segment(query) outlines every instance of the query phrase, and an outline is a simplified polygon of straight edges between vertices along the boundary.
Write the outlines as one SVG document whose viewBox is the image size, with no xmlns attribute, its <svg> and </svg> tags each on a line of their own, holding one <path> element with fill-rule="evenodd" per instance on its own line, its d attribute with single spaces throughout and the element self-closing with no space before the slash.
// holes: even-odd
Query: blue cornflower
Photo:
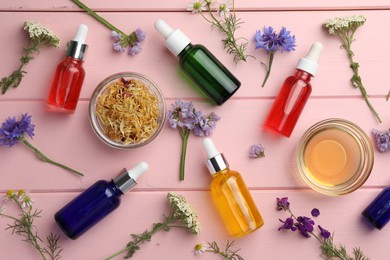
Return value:
<svg viewBox="0 0 390 260">
<path fill-rule="evenodd" d="M 256 144 L 252 145 L 249 153 L 249 157 L 254 158 L 265 157 L 264 148 L 261 144 Z"/>
<path fill-rule="evenodd" d="M 307 238 L 308 238 L 311 236 L 308 234 L 314 230 L 314 224 L 315 224 L 313 220 L 305 216 L 299 216 L 297 219 L 298 223 L 295 224 L 295 225 L 301 233 L 301 234 Z"/>
<path fill-rule="evenodd" d="M 266 67 L 266 75 L 262 85 L 263 88 L 270 74 L 274 55 L 278 51 L 282 52 L 285 51 L 289 52 L 295 50 L 296 45 L 295 36 L 292 36 L 290 31 L 289 31 L 284 27 L 280 30 L 279 34 L 274 31 L 273 27 L 269 26 L 270 27 L 264 27 L 263 34 L 260 30 L 256 31 L 254 38 L 256 45 L 255 49 L 259 49 L 262 48 L 266 50 L 269 54 L 269 63 Z"/>
<path fill-rule="evenodd" d="M 34 151 L 38 158 L 45 162 L 53 164 L 62 168 L 83 176 L 83 174 L 66 166 L 54 161 L 50 159 L 37 149 L 29 142 L 28 142 L 26 138 L 26 133 L 31 139 L 34 135 L 34 131 L 35 127 L 31 122 L 31 116 L 26 113 L 22 115 L 21 120 L 17 121 L 16 117 L 8 117 L 2 124 L 0 131 L 0 145 L 7 146 L 11 147 L 19 142 L 21 142 L 33 151 Z"/>
<path fill-rule="evenodd" d="M 280 219 L 278 220 L 284 224 L 282 226 L 278 228 L 278 231 L 285 229 L 285 230 L 289 230 L 296 231 L 297 229 L 294 225 L 294 221 L 292 217 L 287 217 L 285 221 L 283 221 Z"/>
<path fill-rule="evenodd" d="M 172 105 L 172 110 L 167 111 L 167 118 L 169 126 L 172 128 L 178 129 L 182 138 L 182 151 L 180 167 L 180 180 L 184 180 L 185 161 L 187 145 L 189 136 L 191 132 L 196 136 L 208 136 L 212 134 L 212 130 L 216 127 L 216 122 L 220 120 L 220 117 L 216 114 L 212 112 L 207 116 L 201 111 L 197 111 L 194 107 L 192 102 L 186 102 L 181 99 L 177 99 Z"/>
<path fill-rule="evenodd" d="M 319 227 L 321 235 L 324 239 L 328 239 L 330 236 L 331 235 L 329 231 L 323 228 L 319 225 L 318 224 L 318 229 Z"/>
<path fill-rule="evenodd" d="M 17 143 L 21 140 L 24 139 L 25 134 L 26 134 L 32 138 L 34 135 L 34 127 L 35 127 L 31 122 L 31 116 L 26 113 L 22 115 L 22 118 L 18 121 L 17 122 L 16 117 L 8 117 L 5 122 L 3 122 L 2 126 L 0 129 L 0 144 L 4 146 L 8 146 L 11 147 Z"/>
</svg>

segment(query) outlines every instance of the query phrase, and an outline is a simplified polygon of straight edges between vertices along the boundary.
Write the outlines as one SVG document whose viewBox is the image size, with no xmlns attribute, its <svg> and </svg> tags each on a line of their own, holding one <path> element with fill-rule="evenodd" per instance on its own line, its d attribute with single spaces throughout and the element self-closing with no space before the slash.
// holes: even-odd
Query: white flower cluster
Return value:
<svg viewBox="0 0 390 260">
<path fill-rule="evenodd" d="M 200 233 L 200 223 L 199 225 L 197 214 L 189 203 L 187 203 L 186 199 L 181 195 L 175 193 L 169 192 L 167 196 L 167 198 L 171 207 L 174 211 L 173 215 L 175 219 L 177 219 L 187 226 L 187 228 L 193 233 L 197 235 Z"/>
<path fill-rule="evenodd" d="M 364 24 L 367 18 L 361 15 L 351 15 L 353 16 L 343 17 L 338 17 L 331 19 L 326 20 L 324 26 L 329 30 L 329 34 L 336 34 L 336 33 L 350 30 L 355 31 L 356 29 Z"/>
<path fill-rule="evenodd" d="M 29 37 L 32 39 L 51 45 L 57 48 L 59 48 L 60 44 L 60 39 L 52 32 L 37 22 L 33 21 L 25 21 L 24 26 L 24 30 L 29 33 Z"/>
</svg>

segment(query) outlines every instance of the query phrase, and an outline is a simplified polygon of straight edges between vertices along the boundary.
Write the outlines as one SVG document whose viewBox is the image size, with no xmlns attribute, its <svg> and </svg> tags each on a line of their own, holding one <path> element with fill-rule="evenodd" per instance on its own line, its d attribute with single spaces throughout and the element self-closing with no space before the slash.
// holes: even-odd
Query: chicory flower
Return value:
<svg viewBox="0 0 390 260">
<path fill-rule="evenodd" d="M 390 130 L 386 130 L 382 131 L 375 129 L 373 129 L 372 132 L 376 140 L 376 144 L 378 149 L 381 153 L 386 152 L 390 150 Z"/>
</svg>

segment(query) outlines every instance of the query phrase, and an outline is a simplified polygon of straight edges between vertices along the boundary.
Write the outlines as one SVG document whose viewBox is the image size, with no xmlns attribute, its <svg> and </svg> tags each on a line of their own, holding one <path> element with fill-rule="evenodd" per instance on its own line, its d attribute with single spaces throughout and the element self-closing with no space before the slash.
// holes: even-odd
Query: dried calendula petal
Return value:
<svg viewBox="0 0 390 260">
<path fill-rule="evenodd" d="M 156 131 L 158 127 L 158 119 L 159 109 L 157 96 L 152 92 L 148 88 L 142 81 L 135 79 L 126 80 L 122 78 L 110 83 L 105 91 L 98 97 L 96 107 L 96 114 L 103 128 L 103 132 L 109 139 L 126 144 L 130 144 L 141 143 L 149 139 Z"/>
</svg>

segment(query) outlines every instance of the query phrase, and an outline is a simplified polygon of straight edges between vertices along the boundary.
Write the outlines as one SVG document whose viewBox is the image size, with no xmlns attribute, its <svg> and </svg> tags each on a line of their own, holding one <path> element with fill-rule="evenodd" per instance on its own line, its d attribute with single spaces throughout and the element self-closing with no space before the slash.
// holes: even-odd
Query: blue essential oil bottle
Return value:
<svg viewBox="0 0 390 260">
<path fill-rule="evenodd" d="M 363 217 L 373 226 L 380 230 L 381 229 L 389 222 L 390 218 L 390 187 L 386 187 L 371 203 L 362 213 Z"/>
<path fill-rule="evenodd" d="M 55 214 L 55 220 L 65 234 L 72 239 L 76 239 L 114 210 L 119 207 L 122 195 L 133 188 L 136 184 L 136 179 L 148 170 L 148 165 L 144 161 L 130 170 L 123 169 L 118 176 L 110 181 L 100 180 L 98 181 L 70 202 Z"/>
<path fill-rule="evenodd" d="M 155 29 L 164 37 L 167 48 L 175 55 L 179 57 L 180 65 L 182 69 L 200 88 L 207 95 L 218 105 L 222 105 L 227 100 L 238 90 L 241 84 L 239 80 L 206 48 L 201 45 L 192 45 L 190 39 L 183 33 L 179 30 L 175 30 L 162 20 L 157 20 L 155 23 Z"/>
</svg>

